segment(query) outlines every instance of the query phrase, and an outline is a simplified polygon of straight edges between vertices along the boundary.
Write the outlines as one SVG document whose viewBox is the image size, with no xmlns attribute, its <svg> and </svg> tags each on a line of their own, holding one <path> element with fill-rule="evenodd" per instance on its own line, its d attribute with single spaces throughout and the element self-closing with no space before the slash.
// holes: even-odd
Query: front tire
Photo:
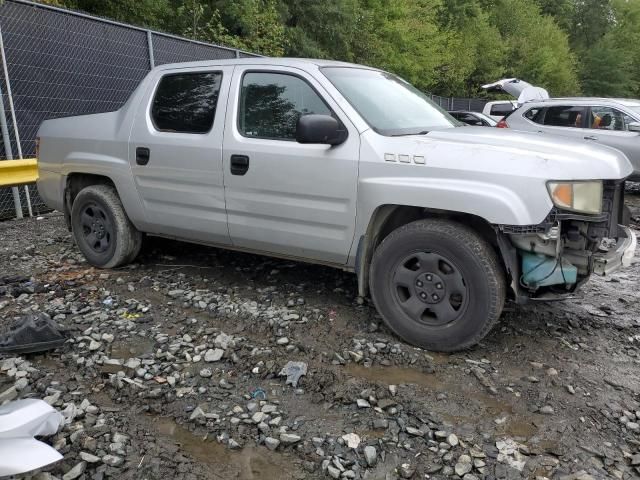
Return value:
<svg viewBox="0 0 640 480">
<path fill-rule="evenodd" d="M 100 268 L 116 268 L 132 261 L 139 251 L 142 239 L 142 233 L 136 229 L 128 218 L 116 191 L 113 187 L 106 185 L 92 185 L 81 190 L 74 200 L 71 213 L 72 230 L 76 244 L 89 263 Z"/>
<path fill-rule="evenodd" d="M 373 301 L 389 328 L 404 340 L 414 345 L 433 351 L 451 352 L 468 348 L 478 343 L 492 328 L 499 319 L 505 301 L 506 287 L 504 272 L 493 248 L 474 231 L 459 223 L 437 219 L 423 219 L 401 226 L 387 236 L 375 250 L 371 266 L 370 285 Z"/>
</svg>

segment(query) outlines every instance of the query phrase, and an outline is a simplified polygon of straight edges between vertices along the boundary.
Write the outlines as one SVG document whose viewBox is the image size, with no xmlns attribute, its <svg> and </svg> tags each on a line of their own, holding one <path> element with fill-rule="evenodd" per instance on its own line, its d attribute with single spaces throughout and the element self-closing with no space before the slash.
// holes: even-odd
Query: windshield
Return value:
<svg viewBox="0 0 640 480">
<path fill-rule="evenodd" d="M 434 129 L 451 128 L 461 124 L 435 104 L 424 94 L 409 84 L 397 77 L 388 73 L 364 69 L 344 67 L 325 67 L 321 70 L 337 89 L 375 131 L 381 135 L 392 136 L 425 134 Z"/>
</svg>

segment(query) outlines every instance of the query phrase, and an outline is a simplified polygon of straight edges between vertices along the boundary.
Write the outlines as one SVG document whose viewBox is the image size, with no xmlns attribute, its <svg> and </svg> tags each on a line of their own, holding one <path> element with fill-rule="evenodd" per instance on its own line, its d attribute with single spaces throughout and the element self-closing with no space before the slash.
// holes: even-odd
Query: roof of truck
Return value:
<svg viewBox="0 0 640 480">
<path fill-rule="evenodd" d="M 337 67 L 368 68 L 366 69 L 378 70 L 371 67 L 345 62 L 331 60 L 300 58 L 274 57 L 242 57 L 244 58 L 222 59 L 216 59 L 201 61 L 164 64 L 155 68 L 160 69 L 187 68 L 212 66 L 253 65 L 272 65 L 296 67 L 306 67 L 313 65 L 320 67 L 327 67 L 332 66 Z"/>
</svg>

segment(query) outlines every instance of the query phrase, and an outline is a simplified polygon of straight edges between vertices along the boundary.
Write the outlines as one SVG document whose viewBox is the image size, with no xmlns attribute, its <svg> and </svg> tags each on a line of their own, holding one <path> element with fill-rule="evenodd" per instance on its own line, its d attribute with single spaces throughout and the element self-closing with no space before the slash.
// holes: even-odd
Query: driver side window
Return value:
<svg viewBox="0 0 640 480">
<path fill-rule="evenodd" d="M 238 120 L 238 130 L 244 137 L 283 140 L 295 140 L 297 122 L 300 116 L 310 114 L 322 114 L 329 115 L 333 113 L 316 92 L 306 81 L 301 78 L 290 74 L 266 72 L 246 72 L 242 80 Z"/>
</svg>

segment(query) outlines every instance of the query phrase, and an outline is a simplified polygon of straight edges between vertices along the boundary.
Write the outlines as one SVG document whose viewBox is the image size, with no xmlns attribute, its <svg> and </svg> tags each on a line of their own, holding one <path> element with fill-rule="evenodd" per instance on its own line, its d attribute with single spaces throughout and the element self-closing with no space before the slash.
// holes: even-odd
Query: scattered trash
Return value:
<svg viewBox="0 0 640 480">
<path fill-rule="evenodd" d="M 47 314 L 41 313 L 26 315 L 19 320 L 10 325 L 8 331 L 0 336 L 0 353 L 29 353 L 40 352 L 57 348 L 63 345 L 66 340 L 66 336 L 61 331 L 59 327 Z"/>
<path fill-rule="evenodd" d="M 261 388 L 259 387 L 255 389 L 250 393 L 252 398 L 252 399 L 261 400 L 266 400 L 267 396 L 266 392 Z"/>
<path fill-rule="evenodd" d="M 280 376 L 287 376 L 285 384 L 291 384 L 295 389 L 301 376 L 306 375 L 307 369 L 307 363 L 303 362 L 299 362 L 289 361 L 279 373 Z"/>
<path fill-rule="evenodd" d="M 0 477 L 22 474 L 46 466 L 63 458 L 54 448 L 33 438 L 35 436 L 41 436 L 52 435 L 56 433 L 64 421 L 62 414 L 43 401 L 34 399 L 27 399 L 14 401 L 0 407 Z"/>
<path fill-rule="evenodd" d="M 512 439 L 510 438 L 505 438 L 504 440 L 500 440 L 495 443 L 499 453 L 497 458 L 498 462 L 504 463 L 519 471 L 523 470 L 528 458 L 520 452 L 521 445 Z"/>
</svg>

